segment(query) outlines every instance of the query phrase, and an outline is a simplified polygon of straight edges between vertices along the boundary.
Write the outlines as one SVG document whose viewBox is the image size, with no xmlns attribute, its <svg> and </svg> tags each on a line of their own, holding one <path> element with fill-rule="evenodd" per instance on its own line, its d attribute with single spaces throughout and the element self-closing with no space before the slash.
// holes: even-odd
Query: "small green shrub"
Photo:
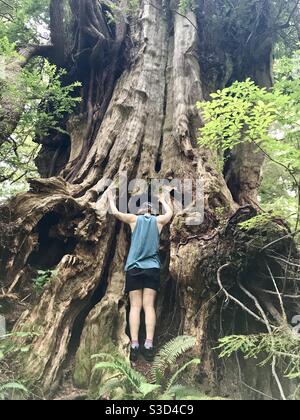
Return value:
<svg viewBox="0 0 300 420">
<path fill-rule="evenodd" d="M 25 399 L 31 394 L 27 387 L 24 380 L 16 375 L 14 371 L 14 366 L 17 356 L 29 352 L 31 348 L 26 342 L 33 339 L 38 334 L 29 332 L 16 332 L 1 337 L 0 342 L 0 400 L 13 399 Z M 22 339 L 22 344 L 19 344 L 18 339 Z"/>
<path fill-rule="evenodd" d="M 300 379 L 300 334 L 293 333 L 292 330 L 282 329 L 277 329 L 271 334 L 243 335 L 238 335 L 228 336 L 220 339 L 218 348 L 220 351 L 220 357 L 223 358 L 229 357 L 236 352 L 241 352 L 245 359 L 261 359 L 258 366 L 264 366 L 271 363 L 275 355 L 278 364 L 280 361 L 284 369 L 285 376 L 290 379 Z"/>
<path fill-rule="evenodd" d="M 44 289 L 45 285 L 52 279 L 55 278 L 57 272 L 55 271 L 57 270 L 39 270 L 36 278 L 34 278 L 33 282 L 35 289 L 38 293 L 41 293 Z"/>
<path fill-rule="evenodd" d="M 180 379 L 181 374 L 192 365 L 198 365 L 200 360 L 194 358 L 186 362 L 176 369 L 174 369 L 175 362 L 178 362 L 178 358 L 194 347 L 196 342 L 195 338 L 187 336 L 179 336 L 165 345 L 159 352 L 155 358 L 150 375 L 151 379 L 150 381 L 143 375 L 132 368 L 130 364 L 125 359 L 118 355 L 100 354 L 93 356 L 94 359 L 100 359 L 101 361 L 96 363 L 94 370 L 111 370 L 115 374 L 101 386 L 97 398 L 101 399 L 109 396 L 110 399 L 118 399 L 122 400 L 131 399 L 166 400 L 170 399 L 181 400 L 199 400 L 212 399 L 195 389 L 178 383 Z"/>
</svg>

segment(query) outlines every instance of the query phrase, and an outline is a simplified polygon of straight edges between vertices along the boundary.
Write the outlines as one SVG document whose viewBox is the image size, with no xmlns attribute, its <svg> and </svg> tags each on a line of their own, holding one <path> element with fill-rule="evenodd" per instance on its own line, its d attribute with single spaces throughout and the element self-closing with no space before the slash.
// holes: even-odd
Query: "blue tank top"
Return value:
<svg viewBox="0 0 300 420">
<path fill-rule="evenodd" d="M 125 268 L 126 271 L 136 268 L 146 269 L 151 268 L 160 268 L 159 249 L 160 236 L 157 224 L 157 220 L 155 216 L 145 215 L 138 216 L 135 228 L 132 234 L 131 245 Z"/>
</svg>

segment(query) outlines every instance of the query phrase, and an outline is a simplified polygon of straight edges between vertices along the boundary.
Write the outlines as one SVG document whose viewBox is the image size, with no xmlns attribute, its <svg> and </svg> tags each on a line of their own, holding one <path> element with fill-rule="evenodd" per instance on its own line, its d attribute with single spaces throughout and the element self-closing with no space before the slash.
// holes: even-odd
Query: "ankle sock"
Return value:
<svg viewBox="0 0 300 420">
<path fill-rule="evenodd" d="M 131 345 L 132 349 L 138 349 L 139 347 L 139 342 L 134 340 L 132 340 Z"/>
<path fill-rule="evenodd" d="M 146 339 L 144 347 L 148 350 L 153 348 L 153 340 L 147 339 Z"/>
</svg>

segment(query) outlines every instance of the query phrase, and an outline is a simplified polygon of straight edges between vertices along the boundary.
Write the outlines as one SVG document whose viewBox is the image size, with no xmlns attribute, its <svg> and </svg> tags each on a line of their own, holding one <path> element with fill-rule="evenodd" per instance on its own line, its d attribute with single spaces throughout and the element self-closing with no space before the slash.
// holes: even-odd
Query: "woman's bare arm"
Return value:
<svg viewBox="0 0 300 420">
<path fill-rule="evenodd" d="M 170 199 L 167 201 L 165 197 L 166 196 L 162 194 L 160 198 L 160 202 L 161 202 L 163 207 L 165 211 L 165 214 L 157 217 L 157 223 L 162 227 L 169 223 L 171 220 L 173 216 L 173 207 Z"/>
<path fill-rule="evenodd" d="M 112 192 L 110 190 L 108 193 L 108 198 L 111 211 L 112 214 L 118 219 L 123 222 L 129 224 L 133 229 L 135 225 L 137 220 L 137 216 L 136 215 L 123 213 L 118 210 L 115 204 L 115 198 Z"/>
</svg>

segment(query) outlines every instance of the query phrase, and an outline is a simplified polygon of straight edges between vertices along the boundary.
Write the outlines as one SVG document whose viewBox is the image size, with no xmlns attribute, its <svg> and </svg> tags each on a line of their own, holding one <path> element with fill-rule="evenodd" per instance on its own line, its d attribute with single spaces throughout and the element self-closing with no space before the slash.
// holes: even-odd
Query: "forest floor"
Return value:
<svg viewBox="0 0 300 420">
<path fill-rule="evenodd" d="M 151 373 L 152 363 L 145 361 L 141 356 L 136 363 L 132 363 L 132 367 L 137 371 L 147 378 L 148 382 L 151 382 Z"/>
<path fill-rule="evenodd" d="M 87 390 L 77 388 L 73 385 L 72 376 L 72 370 L 70 366 L 64 373 L 64 377 L 61 385 L 53 400 L 85 400 L 89 399 L 88 392 Z M 152 364 L 146 361 L 140 356 L 137 362 L 131 364 L 133 368 L 147 378 L 148 381 L 151 382 L 151 370 Z"/>
</svg>

